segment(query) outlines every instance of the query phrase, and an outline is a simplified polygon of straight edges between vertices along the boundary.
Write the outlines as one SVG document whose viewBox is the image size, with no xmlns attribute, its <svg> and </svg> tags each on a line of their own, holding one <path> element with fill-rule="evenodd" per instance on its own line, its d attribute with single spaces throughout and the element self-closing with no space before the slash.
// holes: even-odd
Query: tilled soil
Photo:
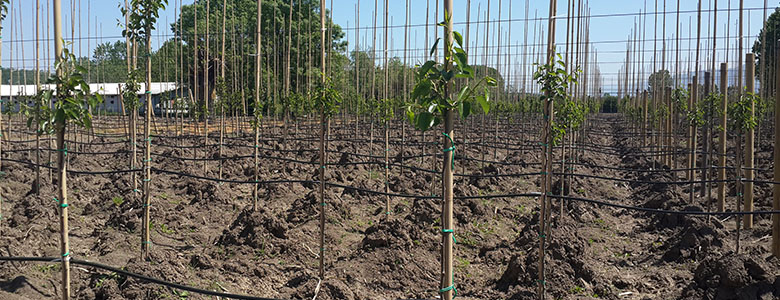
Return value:
<svg viewBox="0 0 780 300">
<path fill-rule="evenodd" d="M 141 194 L 134 194 L 129 173 L 69 175 L 71 253 L 74 258 L 99 262 L 156 278 L 209 290 L 285 299 L 312 299 L 318 286 L 320 200 L 317 195 L 316 131 L 301 128 L 302 141 L 265 134 L 260 146 L 260 180 L 304 180 L 296 183 L 260 184 L 257 211 L 252 210 L 254 184 L 210 181 L 176 173 L 217 179 L 219 160 L 202 161 L 203 157 L 219 158 L 217 147 L 199 148 L 204 138 L 157 138 L 153 140 L 153 167 L 174 173 L 154 173 L 152 184 L 152 253 L 150 261 L 140 260 Z M 740 253 L 735 254 L 736 232 L 734 218 L 657 214 L 566 200 L 564 217 L 559 215 L 560 201 L 555 199 L 551 233 L 547 236 L 545 294 L 552 299 L 780 299 L 780 261 L 770 256 L 771 226 L 770 216 L 756 216 L 755 228 L 741 231 Z M 334 124 L 329 159 L 327 181 L 356 188 L 326 187 L 325 278 L 320 284 L 317 299 L 430 299 L 438 296 L 440 264 L 440 198 L 390 197 L 392 213 L 384 212 L 386 197 L 357 189 L 384 191 L 383 147 L 381 127 L 375 127 L 372 145 L 368 133 L 362 133 L 360 142 L 336 137 L 343 129 Z M 473 198 L 455 200 L 455 279 L 459 299 L 528 299 L 537 297 L 539 200 L 535 197 Z M 59 256 L 59 226 L 54 188 L 45 169 L 40 196 L 31 192 L 35 176 L 33 167 L 6 159 L 33 161 L 29 150 L 34 144 L 4 143 L 2 171 L 3 218 L 0 224 L 0 256 Z M 539 172 L 539 147 L 521 151 L 518 138 L 537 139 L 537 132 L 503 132 L 499 140 L 513 149 L 481 150 L 477 144 L 459 145 L 456 172 L 455 188 L 456 197 L 538 192 L 538 177 L 505 175 Z M 678 211 L 707 211 L 707 197 L 696 197 L 693 203 L 688 202 L 689 185 L 663 184 L 672 181 L 684 181 L 683 172 L 644 172 L 576 166 L 574 173 L 635 180 L 624 182 L 576 176 L 566 190 L 572 196 L 655 209 Z M 625 134 L 631 130 L 616 116 L 602 115 L 592 121 L 577 160 L 586 165 L 645 170 L 658 166 L 640 153 L 636 139 Z M 75 299 L 205 299 L 200 295 L 187 293 L 100 270 L 73 265 L 72 289 Z M 60 263 L 4 262 L 0 264 L 0 299 L 53 299 L 59 297 Z M 436 144 L 429 147 L 425 158 L 404 159 L 405 169 L 393 164 L 389 184 L 390 193 L 412 195 L 440 194 L 437 173 L 425 171 L 441 164 Z M 76 147 L 68 154 L 70 169 L 81 171 L 128 170 L 128 155 L 119 139 L 93 138 L 89 146 Z M 223 179 L 239 181 L 254 180 L 253 137 L 228 138 L 223 155 Z M 756 168 L 771 168 L 772 141 L 764 137 L 757 148 Z M 771 185 L 756 184 L 756 210 L 771 210 Z M 419 133 L 408 137 L 403 157 L 420 155 Z M 399 165 L 400 145 L 390 144 L 391 160 Z M 468 141 L 478 141 L 483 133 L 474 125 Z M 771 180 L 772 172 L 758 171 L 757 179 Z M 492 128 L 486 128 L 486 143 L 491 144 Z M 736 203 L 732 193 L 727 206 L 732 211 Z M 394 128 L 392 137 L 401 138 Z"/>
</svg>

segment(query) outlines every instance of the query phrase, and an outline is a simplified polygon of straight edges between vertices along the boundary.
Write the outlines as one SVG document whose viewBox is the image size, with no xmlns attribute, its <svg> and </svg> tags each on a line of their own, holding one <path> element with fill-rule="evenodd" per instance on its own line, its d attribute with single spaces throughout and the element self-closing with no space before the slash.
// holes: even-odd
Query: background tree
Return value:
<svg viewBox="0 0 780 300">
<path fill-rule="evenodd" d="M 776 8 L 774 12 L 769 16 L 765 24 L 764 28 L 761 29 L 757 38 L 752 48 L 752 52 L 756 54 L 756 78 L 760 79 L 762 74 L 767 74 L 764 80 L 770 87 L 775 81 L 775 64 L 777 60 L 777 55 L 776 42 L 780 36 L 780 8 Z M 765 46 L 762 41 L 767 41 Z M 764 82 L 761 82 L 761 86 L 764 86 Z M 762 65 L 762 62 L 765 58 L 766 60 Z M 763 65 L 763 70 L 761 67 Z"/>
<path fill-rule="evenodd" d="M 648 85 L 647 89 L 651 96 L 649 97 L 653 97 L 652 94 L 656 92 L 661 93 L 667 88 L 672 88 L 673 84 L 671 76 L 668 70 L 660 70 L 651 74 L 648 79 Z"/>
<path fill-rule="evenodd" d="M 301 60 L 291 59 L 289 67 L 290 71 L 291 87 L 306 87 L 309 81 L 318 81 L 320 63 L 314 54 L 320 51 L 320 38 L 319 1 L 311 0 L 297 0 L 291 8 L 290 0 L 263 0 L 261 9 L 263 46 L 262 53 L 267 54 L 263 59 L 268 60 L 263 65 L 261 80 L 270 80 L 270 92 L 283 86 L 287 44 L 287 39 L 273 37 L 287 36 L 287 31 L 292 30 L 291 58 L 300 55 Z M 225 49 L 236 49 L 236 56 L 230 51 L 225 55 L 226 73 L 252 74 L 255 68 L 254 63 L 246 55 L 256 52 L 253 44 L 244 42 L 253 40 L 256 36 L 257 12 L 257 2 L 253 0 L 231 0 L 226 3 L 226 23 L 234 26 L 235 30 L 226 41 Z M 194 35 L 195 9 L 199 15 L 206 15 L 206 1 L 197 1 L 193 4 L 183 6 L 181 18 L 170 26 L 176 36 L 184 41 L 186 53 L 193 53 L 191 46 L 197 37 L 199 44 L 205 45 L 206 34 Z M 331 28 L 330 43 L 328 47 L 331 51 L 329 59 L 335 74 L 349 65 L 349 61 L 343 54 L 346 50 L 347 43 L 342 40 L 344 33 L 338 24 L 334 24 L 328 13 L 325 26 Z M 205 49 L 198 49 L 199 62 L 208 62 L 211 68 L 218 69 L 221 55 L 220 51 L 209 51 L 210 57 L 205 58 Z M 223 9 L 221 1 L 216 1 L 209 6 L 211 16 L 221 16 Z M 209 72 L 209 92 L 213 94 L 216 81 L 216 72 Z M 222 19 L 214 17 L 209 20 L 211 28 L 221 28 Z M 211 44 L 219 45 L 221 41 L 219 33 L 209 35 Z M 340 86 L 341 75 L 332 74 L 333 86 Z M 247 78 L 243 86 L 254 87 L 254 78 Z M 205 28 L 205 18 L 198 18 L 198 28 Z M 192 57 L 185 56 L 184 65 L 192 64 Z M 288 20 L 289 10 L 293 9 L 292 21 Z M 199 98 L 206 94 L 199 90 Z M 204 70 L 201 64 L 195 70 Z M 195 74 L 186 74 L 191 78 Z M 176 24 L 182 22 L 181 28 Z M 266 105 L 266 109 L 274 110 Z M 201 79 L 203 74 L 198 74 Z"/>
</svg>

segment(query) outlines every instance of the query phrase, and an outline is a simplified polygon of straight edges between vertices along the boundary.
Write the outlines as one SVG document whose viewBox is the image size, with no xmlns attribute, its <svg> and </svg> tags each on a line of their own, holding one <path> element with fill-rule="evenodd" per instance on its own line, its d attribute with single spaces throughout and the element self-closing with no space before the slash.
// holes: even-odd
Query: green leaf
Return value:
<svg viewBox="0 0 780 300">
<path fill-rule="evenodd" d="M 430 60 L 423 64 L 420 68 L 418 72 L 423 76 L 430 71 L 430 69 L 437 63 L 434 61 Z"/>
<path fill-rule="evenodd" d="M 436 51 L 439 41 L 440 43 L 441 38 L 437 38 L 434 44 L 431 48 L 429 55 L 430 56 L 434 55 L 432 54 Z"/>
<path fill-rule="evenodd" d="M 425 95 L 426 95 L 430 94 L 431 88 L 431 83 L 428 81 L 420 81 L 415 87 L 412 94 L 412 99 L 416 100 L 419 99 Z"/>
<path fill-rule="evenodd" d="M 434 122 L 434 115 L 430 112 L 425 111 L 416 115 L 415 127 L 419 130 L 424 131 L 428 130 L 433 124 Z"/>
<path fill-rule="evenodd" d="M 490 107 L 490 105 L 487 95 L 481 95 L 476 97 L 477 100 L 481 106 L 485 114 L 489 113 Z"/>
<path fill-rule="evenodd" d="M 455 40 L 460 47 L 463 47 L 463 39 L 462 35 L 458 32 L 457 31 L 453 31 L 453 35 Z"/>
<path fill-rule="evenodd" d="M 497 80 L 491 77 L 485 77 L 485 80 L 488 85 L 489 86 L 493 87 L 497 86 Z"/>
<path fill-rule="evenodd" d="M 472 106 L 471 102 L 460 102 L 460 104 L 458 107 L 459 113 L 462 119 L 464 119 L 464 120 L 471 114 Z"/>
</svg>

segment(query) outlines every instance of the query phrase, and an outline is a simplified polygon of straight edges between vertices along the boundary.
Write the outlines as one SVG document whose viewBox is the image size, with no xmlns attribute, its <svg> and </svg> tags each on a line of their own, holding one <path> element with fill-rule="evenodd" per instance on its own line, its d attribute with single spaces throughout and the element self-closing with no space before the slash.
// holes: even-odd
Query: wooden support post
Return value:
<svg viewBox="0 0 780 300">
<path fill-rule="evenodd" d="M 744 211 L 753 211 L 754 207 L 753 198 L 753 184 L 752 180 L 754 179 L 754 152 L 755 130 L 751 128 L 747 130 L 745 138 L 745 173 L 744 196 Z M 747 92 L 751 93 L 755 91 L 755 53 L 746 53 L 745 70 L 745 80 Z M 744 215 L 743 217 L 745 229 L 751 229 L 753 226 L 753 215 Z M 751 114 L 755 116 L 755 101 L 751 105 Z"/>
<path fill-rule="evenodd" d="M 776 257 L 780 257 L 780 215 L 774 213 L 772 216 L 772 246 L 771 244 L 772 254 Z M 780 112 L 780 99 L 780 93 L 775 92 L 775 97 L 774 132 L 774 141 L 775 145 L 780 145 Z M 780 210 L 780 184 L 773 184 L 773 210 Z M 780 147 L 774 146 L 773 160 L 775 166 L 780 166 Z M 775 167 L 774 170 L 774 182 L 780 181 L 780 168 Z M 780 74 L 780 63 L 776 63 L 776 74 Z M 776 82 L 776 86 L 780 86 L 780 76 L 775 76 Z M 776 50 L 780 45 L 780 41 L 776 41 Z"/>
<path fill-rule="evenodd" d="M 453 257 L 454 236 L 453 201 L 453 166 L 452 162 L 454 158 L 454 111 L 452 110 L 445 110 L 444 130 L 443 143 L 445 149 L 453 149 L 452 151 L 447 151 L 443 152 L 442 170 L 442 186 L 443 190 L 442 217 L 442 269 L 443 273 L 441 279 L 440 291 L 442 300 L 450 300 L 454 298 L 455 287 L 454 282 Z M 444 37 L 445 47 L 445 57 L 450 57 L 453 43 L 453 0 L 444 0 L 444 12 L 446 24 Z M 445 70 L 451 70 L 453 67 L 449 59 L 445 59 Z M 449 94 L 453 84 L 450 81 L 445 88 L 445 93 Z"/>
<path fill-rule="evenodd" d="M 720 120 L 719 145 L 719 158 L 718 179 L 717 212 L 725 212 L 726 185 L 725 181 L 726 173 L 726 168 L 727 132 L 727 118 L 728 96 L 727 90 L 728 84 L 728 63 L 720 63 L 720 93 L 722 97 L 721 107 L 722 113 Z"/>
<path fill-rule="evenodd" d="M 642 125 L 642 145 L 643 147 L 647 146 L 647 129 L 648 107 L 648 94 L 646 90 L 642 92 Z"/>
<path fill-rule="evenodd" d="M 62 285 L 61 298 L 64 300 L 70 299 L 71 288 L 70 285 L 70 257 L 68 227 L 68 211 L 66 157 L 65 132 L 66 123 L 63 121 L 56 124 L 57 155 L 58 185 L 58 195 L 60 216 L 61 234 L 60 247 L 62 278 Z M 58 62 L 62 59 L 63 46 L 61 22 L 61 0 L 53 0 L 55 57 Z M 56 69 L 62 77 L 61 69 Z"/>
</svg>

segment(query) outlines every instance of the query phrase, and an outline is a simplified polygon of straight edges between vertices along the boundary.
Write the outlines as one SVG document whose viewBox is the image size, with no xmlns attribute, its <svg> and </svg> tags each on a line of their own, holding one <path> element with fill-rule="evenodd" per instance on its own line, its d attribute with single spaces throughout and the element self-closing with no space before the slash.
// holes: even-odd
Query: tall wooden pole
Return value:
<svg viewBox="0 0 780 300">
<path fill-rule="evenodd" d="M 319 240 L 320 244 L 319 261 L 319 276 L 320 280 L 324 280 L 324 251 L 325 209 L 324 189 L 325 183 L 325 154 L 325 133 L 327 125 L 326 115 L 322 109 L 320 113 L 321 120 L 320 125 L 320 142 L 319 157 L 320 161 L 319 176 L 320 183 L 319 187 L 320 203 L 320 233 Z M 320 0 L 320 28 L 321 32 L 320 39 L 320 54 L 321 82 L 324 89 L 326 82 L 325 37 L 326 33 L 325 20 L 325 0 Z"/>
<path fill-rule="evenodd" d="M 70 299 L 70 257 L 68 227 L 68 214 L 67 183 L 65 132 L 66 122 L 62 121 L 57 124 L 56 138 L 57 140 L 57 154 L 58 158 L 57 162 L 58 178 L 58 195 L 60 210 L 60 215 L 61 235 L 60 246 L 62 277 L 62 299 L 66 300 Z M 54 37 L 55 49 L 55 61 L 60 62 L 62 58 L 63 46 L 61 22 L 61 0 L 53 0 Z M 62 76 L 63 74 L 61 69 L 57 69 L 58 75 Z"/>
<path fill-rule="evenodd" d="M 35 101 L 35 109 L 36 137 L 35 142 L 36 146 L 35 157 L 36 168 L 35 169 L 36 179 L 33 188 L 36 195 L 40 195 L 40 187 L 41 183 L 40 174 L 40 132 L 39 117 L 41 108 L 40 105 L 40 101 Z M 36 94 L 37 95 L 41 92 L 39 60 L 39 34 L 40 20 L 39 22 L 40 1 L 36 0 L 35 5 L 35 62 L 36 78 L 35 76 Z"/>
<path fill-rule="evenodd" d="M 209 146 L 208 143 L 209 131 L 208 127 L 209 123 L 209 111 L 210 113 L 209 105 L 210 101 L 209 101 L 211 94 L 209 88 L 209 69 L 211 64 L 211 60 L 209 55 L 210 49 L 210 34 L 209 30 L 210 24 L 209 25 L 210 9 L 210 0 L 206 0 L 206 12 L 205 21 L 206 25 L 205 36 L 205 51 L 204 74 L 203 82 L 204 88 L 204 102 L 205 100 L 204 111 L 204 156 L 208 156 L 208 150 Z M 207 174 L 208 168 L 208 160 L 203 160 L 203 170 L 204 174 Z"/>
<path fill-rule="evenodd" d="M 538 276 L 538 295 L 539 299 L 544 299 L 545 295 L 545 263 L 544 256 L 546 227 L 548 204 L 549 200 L 547 196 L 547 192 L 552 192 L 551 188 L 552 172 L 552 156 L 553 150 L 552 146 L 553 142 L 551 131 L 554 113 L 553 108 L 553 102 L 549 94 L 548 94 L 544 102 L 544 110 L 545 122 L 543 132 L 543 148 L 544 152 L 542 156 L 543 173 L 542 180 L 542 192 L 540 198 L 539 237 L 540 237 L 539 247 Z M 546 64 L 553 65 L 555 54 L 555 19 L 557 8 L 557 0 L 550 0 L 549 5 L 548 35 Z"/>
<path fill-rule="evenodd" d="M 257 0 L 257 8 L 256 41 L 255 66 L 255 105 L 254 109 L 256 110 L 260 107 L 259 103 L 260 99 L 261 81 L 261 75 L 262 36 L 262 20 L 262 0 Z M 254 125 L 254 141 L 255 145 L 254 148 L 254 181 L 255 179 L 253 198 L 253 211 L 257 211 L 258 203 L 258 186 L 257 182 L 259 179 L 258 158 L 259 154 L 259 131 L 260 123 Z M 259 120 L 255 118 L 255 122 L 259 122 Z M 259 114 L 255 111 L 254 114 Z"/>
<path fill-rule="evenodd" d="M 719 163 L 718 174 L 717 205 L 717 212 L 725 212 L 726 184 L 725 180 L 726 174 L 726 164 L 727 158 L 726 154 L 727 148 L 727 119 L 728 97 L 728 63 L 720 63 L 720 93 L 722 97 L 721 108 L 722 113 L 720 117 L 719 144 Z"/>
<path fill-rule="evenodd" d="M 755 131 L 753 127 L 747 130 L 745 137 L 745 170 L 744 199 L 744 211 L 752 212 L 754 208 L 753 197 L 754 199 L 753 189 L 754 169 L 754 149 Z M 747 53 L 745 57 L 745 73 L 746 91 L 750 93 L 755 92 L 755 53 Z M 751 229 L 753 226 L 753 215 L 744 215 L 743 217 L 745 229 Z M 751 115 L 755 115 L 755 101 L 751 105 Z"/>
<path fill-rule="evenodd" d="M 384 14 L 385 12 L 384 21 L 384 51 L 383 55 L 384 63 L 384 90 L 383 94 L 385 110 L 384 123 L 384 129 L 385 151 L 384 150 L 385 169 L 384 173 L 385 177 L 385 183 L 384 185 L 386 205 L 385 210 L 388 218 L 391 212 L 389 191 L 390 193 L 389 184 L 389 150 L 390 152 L 389 143 L 389 119 L 387 118 L 389 107 L 388 108 L 390 101 L 388 88 L 390 79 L 389 75 L 388 54 L 388 40 L 389 36 L 388 32 L 389 10 L 389 1 L 385 0 Z"/>
<path fill-rule="evenodd" d="M 446 136 L 442 137 L 445 149 L 453 149 L 452 151 L 443 151 L 442 172 L 443 201 L 442 208 L 442 274 L 440 287 L 441 299 L 445 300 L 449 300 L 453 299 L 455 289 L 453 267 L 454 222 L 453 217 L 453 171 L 454 147 L 453 141 L 454 137 L 454 112 L 450 109 L 445 110 L 444 131 Z M 445 50 L 445 57 L 450 57 L 452 54 L 453 36 L 453 0 L 444 0 L 444 13 L 446 25 L 444 34 Z M 445 59 L 445 70 L 449 71 L 453 67 L 450 59 Z M 450 81 L 445 88 L 445 95 L 449 95 L 452 85 Z"/>
<path fill-rule="evenodd" d="M 150 246 L 151 242 L 150 237 L 150 217 L 151 195 L 150 185 L 151 177 L 151 139 L 150 135 L 151 131 L 152 104 L 151 89 L 151 55 L 147 55 L 146 56 L 145 93 L 145 99 L 144 142 L 145 146 L 144 151 L 144 174 L 143 185 L 144 203 L 143 207 L 144 229 L 144 234 L 142 244 L 142 258 L 150 260 Z M 145 30 L 146 53 L 151 54 L 151 28 L 151 24 L 148 24 Z M 148 12 L 141 12 L 144 14 L 150 13 Z"/>
<path fill-rule="evenodd" d="M 780 215 L 774 213 L 772 216 L 772 245 L 771 243 L 772 254 L 776 257 L 780 257 Z M 780 145 L 780 112 L 780 93 L 776 92 L 774 109 L 775 107 L 774 122 L 774 145 Z M 773 210 L 780 210 L 780 184 L 775 183 L 773 186 Z M 773 160 L 775 166 L 780 166 L 780 147 L 774 147 Z M 776 182 L 780 181 L 780 168 L 774 168 L 773 181 Z M 775 74 L 780 74 L 780 63 L 776 63 L 776 70 Z M 780 76 L 775 76 L 776 86 L 780 86 Z M 780 40 L 775 42 L 777 43 L 775 49 L 780 49 Z"/>
<path fill-rule="evenodd" d="M 222 78 L 223 90 L 227 90 L 227 81 L 225 75 L 225 68 L 226 64 L 225 60 L 226 54 L 225 47 L 226 25 L 226 0 L 223 0 L 222 17 L 221 51 L 220 70 L 220 77 Z M 225 99 L 220 99 L 220 126 L 219 149 L 218 157 L 220 158 L 219 163 L 218 177 L 221 181 L 223 172 L 223 166 L 224 160 L 222 159 L 223 153 L 224 134 L 225 120 L 225 110 L 226 104 L 224 103 Z"/>
</svg>

